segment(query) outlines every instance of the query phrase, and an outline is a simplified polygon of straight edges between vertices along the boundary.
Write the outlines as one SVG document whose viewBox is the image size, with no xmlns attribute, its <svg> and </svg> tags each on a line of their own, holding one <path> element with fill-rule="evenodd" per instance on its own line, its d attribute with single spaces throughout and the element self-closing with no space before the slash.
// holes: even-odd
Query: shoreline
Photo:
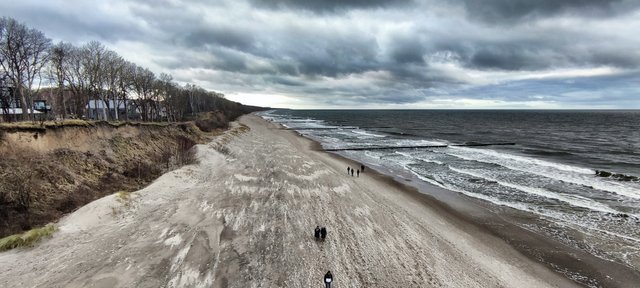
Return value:
<svg viewBox="0 0 640 288">
<path fill-rule="evenodd" d="M 534 215 L 508 207 L 486 202 L 466 195 L 429 184 L 410 174 L 402 176 L 380 172 L 380 167 L 367 167 L 366 173 L 371 175 L 376 179 L 397 188 L 424 205 L 441 213 L 452 216 L 450 220 L 459 228 L 469 228 L 469 223 L 476 233 L 487 233 L 498 238 L 527 258 L 568 279 L 580 285 L 591 287 L 635 287 L 635 283 L 640 283 L 640 272 L 633 269 L 623 264 L 604 259 L 567 245 L 545 235 L 540 234 L 517 225 L 521 224 L 544 225 L 545 220 L 540 219 Z M 336 152 L 324 150 L 320 142 L 305 136 L 293 129 L 289 129 L 279 124 L 273 123 L 296 135 L 311 142 L 310 149 L 323 153 L 357 167 L 361 163 Z M 496 208 L 501 213 L 493 212 Z"/>
</svg>

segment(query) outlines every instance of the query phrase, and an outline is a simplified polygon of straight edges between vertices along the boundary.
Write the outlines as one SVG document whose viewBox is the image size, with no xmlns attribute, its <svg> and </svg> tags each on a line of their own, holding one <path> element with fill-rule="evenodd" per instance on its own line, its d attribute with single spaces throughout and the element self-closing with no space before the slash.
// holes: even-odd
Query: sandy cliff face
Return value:
<svg viewBox="0 0 640 288">
<path fill-rule="evenodd" d="M 47 223 L 91 201 L 111 193 L 122 190 L 132 191 L 140 188 L 164 172 L 180 165 L 186 161 L 188 149 L 203 138 L 198 129 L 190 124 L 168 125 L 144 125 L 126 124 L 118 126 L 102 123 L 41 129 L 4 129 L 0 136 L 0 236 L 4 236 Z"/>
</svg>

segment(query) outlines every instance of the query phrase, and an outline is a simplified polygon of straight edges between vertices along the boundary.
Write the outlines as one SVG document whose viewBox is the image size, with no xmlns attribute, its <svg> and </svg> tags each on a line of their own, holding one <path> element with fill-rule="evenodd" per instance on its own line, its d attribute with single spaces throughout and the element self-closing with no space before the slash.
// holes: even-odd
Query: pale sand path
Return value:
<svg viewBox="0 0 640 288">
<path fill-rule="evenodd" d="M 235 129 L 208 145 L 198 145 L 199 164 L 187 166 L 164 175 L 148 187 L 136 193 L 129 207 L 125 207 L 111 196 L 93 202 L 61 220 L 60 229 L 52 238 L 30 249 L 0 253 L 0 287 L 323 287 L 321 278 L 328 269 L 334 274 L 334 288 L 349 287 L 572 287 L 573 282 L 524 257 L 502 241 L 458 220 L 443 210 L 414 195 L 365 173 L 358 178 L 345 175 L 348 161 L 311 148 L 312 142 L 250 114 L 239 121 L 252 128 L 244 134 Z M 319 224 L 328 227 L 329 235 L 325 244 L 313 240 L 313 228 Z M 221 154 L 212 148 L 230 138 L 228 155 Z"/>
</svg>

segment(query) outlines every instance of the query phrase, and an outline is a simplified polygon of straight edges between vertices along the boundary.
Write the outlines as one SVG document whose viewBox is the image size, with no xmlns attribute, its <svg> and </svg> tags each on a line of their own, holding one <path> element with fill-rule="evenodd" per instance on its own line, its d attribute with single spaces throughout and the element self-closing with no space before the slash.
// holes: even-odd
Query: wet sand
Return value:
<svg viewBox="0 0 640 288">
<path fill-rule="evenodd" d="M 334 276 L 334 287 L 574 287 L 576 283 L 525 255 L 472 218 L 415 189 L 369 169 L 358 177 L 347 176 L 346 167 L 357 165 L 344 158 L 318 150 L 318 144 L 250 114 L 239 120 L 250 129 L 238 126 L 209 144 L 197 146 L 199 163 L 165 174 L 149 186 L 133 194 L 130 202 L 124 202 L 112 195 L 93 202 L 64 218 L 58 224 L 60 229 L 53 237 L 31 248 L 0 253 L 0 287 L 322 287 L 322 276 L 330 269 Z M 317 225 L 326 226 L 329 232 L 326 242 L 315 242 L 312 229 Z"/>
</svg>

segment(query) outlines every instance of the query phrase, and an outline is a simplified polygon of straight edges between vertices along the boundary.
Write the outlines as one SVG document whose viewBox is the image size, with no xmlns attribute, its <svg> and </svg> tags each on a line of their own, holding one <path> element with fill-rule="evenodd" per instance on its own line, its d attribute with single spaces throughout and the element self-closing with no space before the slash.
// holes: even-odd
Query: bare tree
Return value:
<svg viewBox="0 0 640 288">
<path fill-rule="evenodd" d="M 119 110 L 121 103 L 121 94 L 120 88 L 121 78 L 125 77 L 124 70 L 126 65 L 126 61 L 120 56 L 115 52 L 109 51 L 107 59 L 106 71 L 107 73 L 107 92 L 109 100 L 108 102 L 113 103 L 114 107 L 114 115 L 111 115 L 113 119 L 118 120 L 120 116 L 119 114 Z"/>
<path fill-rule="evenodd" d="M 15 167 L 13 169 L 4 173 L 0 174 L 5 180 L 0 185 L 0 191 L 8 201 L 14 203 L 18 209 L 28 212 L 33 202 L 33 180 L 35 173 L 32 169 Z"/>
<path fill-rule="evenodd" d="M 40 74 L 41 70 L 48 60 L 48 53 L 51 42 L 50 38 L 46 38 L 42 32 L 35 29 L 29 28 L 13 19 L 3 17 L 0 22 L 5 22 L 0 26 L 4 27 L 0 44 L 0 64 L 2 68 L 8 76 L 20 97 L 24 118 L 30 119 L 29 109 L 32 103 L 32 88 L 36 79 Z"/>
<path fill-rule="evenodd" d="M 7 20 L 7 19 L 3 17 L 4 18 L 0 18 L 0 45 L 3 45 L 5 37 L 5 31 Z M 6 71 L 4 67 L 5 57 L 4 53 L 0 53 L 0 70 L 0 79 L 5 79 L 3 78 L 7 77 L 8 71 Z"/>
<path fill-rule="evenodd" d="M 79 116 L 84 115 L 88 116 L 88 110 L 84 110 L 88 102 L 89 98 L 88 73 L 86 73 L 86 65 L 84 65 L 86 51 L 80 48 L 73 47 L 69 58 L 65 68 L 66 72 L 67 82 L 73 95 L 72 100 L 74 108 L 74 115 Z"/>
<path fill-rule="evenodd" d="M 66 74 L 68 73 L 68 69 L 67 69 L 70 58 L 73 51 L 73 47 L 70 43 L 60 42 L 51 48 L 50 55 L 49 72 L 51 80 L 57 87 L 57 97 L 52 106 L 60 106 L 61 114 L 62 118 L 66 118 L 66 114 L 67 110 L 65 98 L 64 97 L 65 83 L 68 78 Z"/>
<path fill-rule="evenodd" d="M 158 92 L 158 97 L 157 101 L 159 105 L 160 109 L 159 113 L 164 113 L 164 115 L 169 123 L 172 119 L 173 113 L 172 108 L 169 104 L 169 99 L 177 93 L 177 88 L 173 82 L 173 77 L 170 75 L 165 73 L 161 73 L 159 79 L 157 80 Z"/>
<path fill-rule="evenodd" d="M 152 120 L 150 113 L 151 113 L 153 97 L 155 77 L 154 73 L 148 69 L 140 67 L 137 67 L 133 79 L 133 86 L 137 96 L 136 102 L 138 107 L 141 111 L 143 121 L 148 121 Z"/>
<path fill-rule="evenodd" d="M 99 99 L 104 101 L 107 97 L 105 95 L 104 87 L 107 79 L 106 74 L 106 70 L 108 54 L 113 52 L 108 51 L 103 44 L 97 41 L 91 41 L 81 48 L 84 50 L 83 64 L 85 67 L 84 71 L 87 77 L 86 77 L 89 90 L 93 97 L 88 100 L 94 100 L 96 112 L 98 108 L 97 101 Z M 106 101 L 102 107 L 103 120 L 107 120 L 107 112 Z"/>
<path fill-rule="evenodd" d="M 115 52 L 107 49 L 104 54 L 102 73 L 103 73 L 103 82 L 104 86 L 99 94 L 104 105 L 103 108 L 104 113 L 105 108 L 109 111 L 108 116 L 112 119 L 118 119 L 119 106 L 118 99 L 119 78 L 121 77 L 121 73 L 125 63 L 125 60 Z M 111 108 L 114 108 L 114 114 L 111 114 Z M 104 120 L 107 120 L 106 116 Z"/>
<path fill-rule="evenodd" d="M 5 57 L 3 53 L 0 53 L 0 106 L 3 110 L 3 117 L 6 122 L 11 120 L 10 116 L 9 111 L 12 101 L 12 95 L 9 85 L 9 76 L 8 72 L 4 68 Z M 5 18 L 0 18 L 0 45 L 2 45 L 4 37 L 5 32 L 6 22 L 7 22 Z"/>
<path fill-rule="evenodd" d="M 128 95 L 129 91 L 133 89 L 137 67 L 135 64 L 127 61 L 124 61 L 122 69 L 121 74 L 118 80 L 118 88 L 119 100 L 124 103 L 125 121 L 129 121 L 129 102 Z"/>
</svg>

